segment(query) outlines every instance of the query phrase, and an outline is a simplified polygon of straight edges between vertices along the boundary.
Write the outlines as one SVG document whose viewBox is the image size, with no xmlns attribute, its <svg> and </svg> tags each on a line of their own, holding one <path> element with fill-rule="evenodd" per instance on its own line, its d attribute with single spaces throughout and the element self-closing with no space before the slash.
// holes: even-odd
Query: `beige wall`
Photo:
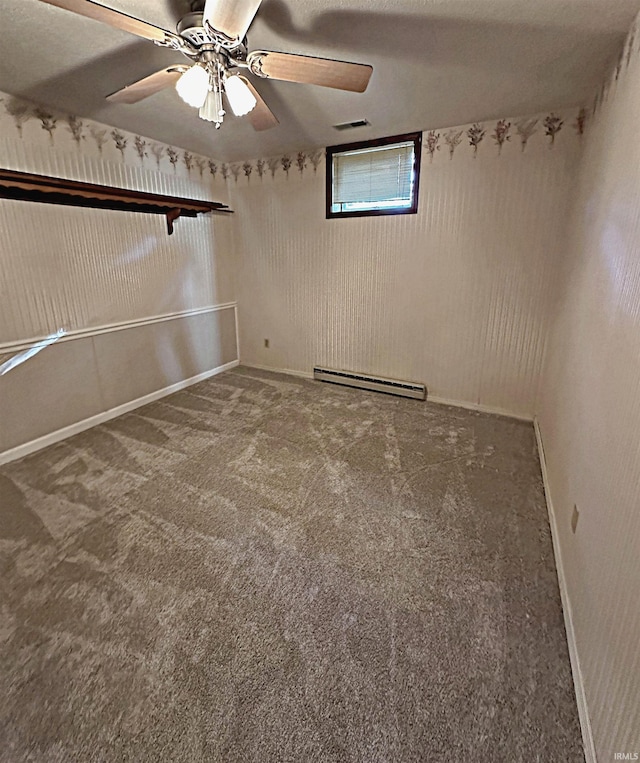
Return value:
<svg viewBox="0 0 640 763">
<path fill-rule="evenodd" d="M 22 445 L 214 369 L 237 359 L 233 254 L 233 222 L 230 216 L 212 215 L 177 220 L 173 236 L 168 236 L 163 216 L 0 200 L 0 364 L 19 354 L 35 342 L 63 328 L 68 336 L 0 377 L 0 454 Z M 215 161 L 120 131 L 116 137 L 110 127 L 86 120 L 71 122 L 66 115 L 37 113 L 36 107 L 0 93 L 0 167 L 164 194 L 227 201 L 226 184 Z"/>
<path fill-rule="evenodd" d="M 83 335 L 55 343 L 0 377 L 0 463 L 31 451 L 129 409 L 132 403 L 155 399 L 157 391 L 179 388 L 186 380 L 206 377 L 211 371 L 237 360 L 235 309 L 232 305 L 220 309 L 155 322 L 129 325 L 116 331 Z M 12 355 L 0 356 L 0 363 Z"/>
<path fill-rule="evenodd" d="M 108 127 L 85 121 L 80 138 L 61 114 L 44 121 L 5 96 L 0 111 L 0 154 L 6 167 L 178 195 L 229 200 L 238 216 L 177 221 L 175 235 L 167 238 L 161 217 L 0 201 L 0 363 L 60 327 L 72 334 L 0 378 L 0 454 L 237 359 L 234 302 L 238 293 L 242 357 L 244 362 L 307 373 L 318 364 L 426 382 L 431 396 L 526 416 L 538 415 L 579 663 L 598 760 L 612 760 L 614 753 L 640 751 L 640 667 L 637 644 L 640 622 L 640 150 L 636 133 L 640 115 L 640 58 L 637 41 L 625 54 L 585 137 L 578 136 L 574 113 L 561 115 L 565 125 L 552 143 L 540 115 L 524 152 L 519 131 L 531 120 L 511 120 L 511 139 L 498 151 L 490 123 L 476 156 L 465 137 L 468 126 L 441 131 L 433 157 L 424 149 L 419 215 L 366 219 L 324 220 L 324 161 L 304 155 L 286 173 L 281 159 L 232 165 L 228 183 L 201 157 L 188 158 L 179 150 L 174 168 L 167 147 L 151 142 L 137 155 L 134 136 L 122 133 L 128 147 L 120 153 Z M 575 503 L 581 513 L 576 533 L 571 533 L 570 518 Z M 452 156 L 444 138 L 463 135 Z"/>
<path fill-rule="evenodd" d="M 614 761 L 614 753 L 640 753 L 640 221 L 640 145 L 637 134 L 640 117 L 640 57 L 635 29 L 622 56 L 620 70 L 607 82 L 606 94 L 587 133 L 563 273 L 563 287 L 557 310 L 541 392 L 539 423 L 546 458 L 550 489 L 581 672 L 598 761 Z M 570 523 L 574 503 L 578 507 L 579 519 L 575 536 Z"/>
<path fill-rule="evenodd" d="M 425 132 L 418 215 L 325 220 L 325 168 L 322 160 L 315 173 L 310 160 L 301 174 L 295 158 L 287 175 L 280 161 L 260 177 L 256 161 L 248 178 L 243 171 L 229 184 L 231 204 L 237 211 L 237 249 L 240 262 L 238 288 L 242 362 L 308 373 L 317 364 L 427 383 L 430 396 L 468 403 L 532 418 L 564 232 L 567 204 L 580 144 L 572 113 L 562 115 L 564 123 L 552 146 L 541 114 L 524 152 L 516 121 L 511 119 L 511 136 L 499 152 L 493 134 L 497 123 L 482 125 L 487 132 L 475 156 L 466 134 L 469 126 L 439 131 L 438 147 L 430 158 Z M 459 132 L 462 139 L 451 158 L 445 138 Z"/>
</svg>

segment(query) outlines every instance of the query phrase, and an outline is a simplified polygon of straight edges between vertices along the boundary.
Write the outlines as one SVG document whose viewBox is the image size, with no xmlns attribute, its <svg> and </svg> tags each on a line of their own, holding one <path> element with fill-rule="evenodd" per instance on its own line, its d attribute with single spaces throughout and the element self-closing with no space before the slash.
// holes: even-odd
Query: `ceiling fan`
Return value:
<svg viewBox="0 0 640 763">
<path fill-rule="evenodd" d="M 322 58 L 263 50 L 248 52 L 246 34 L 263 0 L 194 0 L 191 11 L 178 21 L 176 34 L 90 0 L 40 0 L 46 3 L 98 21 L 180 52 L 190 60 L 191 64 L 180 63 L 166 67 L 107 96 L 110 102 L 132 104 L 174 85 L 183 100 L 198 109 L 200 118 L 213 122 L 218 129 L 225 114 L 223 95 L 236 116 L 246 115 L 255 130 L 267 130 L 279 122 L 248 78 L 239 73 L 244 72 L 263 78 L 318 85 L 354 92 L 365 92 L 372 72 L 372 66 Z"/>
</svg>

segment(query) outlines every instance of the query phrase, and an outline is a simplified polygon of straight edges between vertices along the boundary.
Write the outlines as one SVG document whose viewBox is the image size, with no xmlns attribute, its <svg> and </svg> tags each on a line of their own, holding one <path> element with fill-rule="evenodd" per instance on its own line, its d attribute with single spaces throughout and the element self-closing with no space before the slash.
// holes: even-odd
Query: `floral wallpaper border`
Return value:
<svg viewBox="0 0 640 763">
<path fill-rule="evenodd" d="M 487 132 L 492 128 L 483 123 L 476 122 L 467 127 L 456 127 L 445 130 L 430 130 L 425 132 L 424 144 L 426 152 L 431 162 L 439 149 L 444 147 L 442 141 L 444 141 L 449 158 L 453 159 L 455 152 L 461 144 L 466 144 L 472 151 L 472 157 L 477 156 L 479 146 L 488 137 L 493 141 L 498 157 L 502 152 L 503 146 L 514 138 L 519 141 L 522 153 L 524 152 L 531 137 L 541 131 L 548 140 L 549 148 L 554 145 L 556 136 L 565 124 L 565 120 L 552 111 L 547 116 L 530 117 L 514 120 L 498 119 L 490 133 Z M 585 108 L 581 108 L 572 126 L 576 134 L 583 135 L 589 113 Z"/>
<path fill-rule="evenodd" d="M 608 74 L 604 79 L 600 87 L 594 96 L 591 109 L 591 116 L 595 119 L 608 99 L 613 89 L 626 72 L 635 56 L 640 52 L 640 36 L 639 32 L 640 18 L 637 16 L 629 31 L 619 54 L 618 58 Z"/>
<path fill-rule="evenodd" d="M 219 162 L 208 157 L 196 155 L 189 151 L 169 145 L 138 135 L 73 115 L 60 114 L 33 103 L 5 94 L 0 94 L 0 104 L 12 119 L 20 138 L 24 138 L 24 126 L 30 122 L 39 123 L 40 127 L 48 134 L 50 147 L 59 145 L 61 134 L 66 141 L 70 135 L 78 151 L 84 145 L 93 144 L 97 150 L 99 155 L 103 157 L 106 147 L 111 146 L 119 153 L 123 162 L 145 164 L 145 160 L 155 165 L 155 169 L 161 170 L 162 161 L 166 159 L 173 172 L 177 172 L 178 167 L 184 167 L 189 175 L 210 176 L 215 179 L 222 166 Z"/>
<path fill-rule="evenodd" d="M 51 146 L 55 145 L 57 135 L 64 130 L 80 149 L 84 141 L 93 142 L 101 156 L 106 145 L 111 145 L 121 156 L 123 162 L 138 161 L 141 165 L 148 161 L 154 163 L 159 171 L 165 158 L 175 173 L 182 166 L 190 176 L 210 177 L 216 180 L 250 183 L 252 179 L 274 178 L 284 175 L 287 179 L 293 174 L 316 173 L 325 156 L 325 148 L 302 150 L 295 153 L 237 162 L 221 162 L 212 158 L 196 155 L 188 150 L 168 145 L 72 115 L 59 115 L 35 104 L 10 96 L 2 96 L 0 100 L 22 139 L 24 125 L 30 121 L 37 122 L 48 135 Z M 521 152 L 525 152 L 534 134 L 543 137 L 551 149 L 554 145 L 557 136 L 562 130 L 571 129 L 575 135 L 582 136 L 592 114 L 584 107 L 579 109 L 571 125 L 554 111 L 544 115 L 515 119 L 500 119 L 490 123 L 481 122 L 440 130 L 425 130 L 423 139 L 424 151 L 431 163 L 441 149 L 451 161 L 461 151 L 471 152 L 472 157 L 476 159 L 480 145 L 491 146 L 498 157 L 502 154 L 504 146 L 511 142 L 519 144 Z M 616 79 L 625 61 L 628 66 L 630 45 L 625 47 L 616 71 Z M 594 108 L 603 101 L 603 96 L 596 96 Z"/>
<path fill-rule="evenodd" d="M 571 129 L 574 135 L 580 136 L 584 134 L 589 117 L 589 111 L 583 107 L 578 110 L 574 121 L 568 126 L 566 113 L 564 118 L 553 111 L 545 115 L 514 120 L 500 119 L 490 125 L 478 122 L 468 125 L 441 130 L 431 130 L 423 132 L 423 150 L 431 163 L 441 148 L 451 161 L 457 151 L 470 149 L 474 158 L 477 156 L 480 145 L 489 137 L 496 150 L 496 155 L 500 157 L 504 145 L 513 140 L 519 143 L 521 152 L 525 151 L 532 136 L 537 133 L 544 137 L 549 148 L 553 148 L 558 134 L 561 130 Z M 310 169 L 315 173 L 325 154 L 325 149 L 314 149 L 293 154 L 249 160 L 226 165 L 224 178 L 232 178 L 236 183 L 244 177 L 249 183 L 252 176 L 262 178 L 266 176 L 275 177 L 277 172 L 282 172 L 287 178 L 294 167 L 301 175 Z"/>
</svg>

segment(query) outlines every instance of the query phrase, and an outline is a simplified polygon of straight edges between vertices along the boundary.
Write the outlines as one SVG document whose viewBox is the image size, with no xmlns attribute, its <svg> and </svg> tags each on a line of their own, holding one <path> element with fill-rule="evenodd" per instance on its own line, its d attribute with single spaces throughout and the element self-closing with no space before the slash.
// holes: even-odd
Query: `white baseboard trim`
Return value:
<svg viewBox="0 0 640 763">
<path fill-rule="evenodd" d="M 517 414 L 507 410 L 496 407 L 445 398 L 427 393 L 427 402 L 430 402 L 462 408 L 469 410 L 497 415 L 531 423 L 534 417 Z"/>
<path fill-rule="evenodd" d="M 46 447 L 138 408 L 174 393 L 192 385 L 210 378 L 239 365 L 239 361 L 235 360 L 223 365 L 155 391 L 146 395 L 90 417 L 21 445 L 15 447 L 0 454 L 0 465 L 22 458 Z"/>
<path fill-rule="evenodd" d="M 251 363 L 247 363 L 241 360 L 241 365 L 248 368 L 252 368 L 260 370 L 269 371 L 276 373 L 281 373 L 298 377 L 300 378 L 313 379 L 313 372 L 304 372 L 295 370 L 273 367 Z"/>
<path fill-rule="evenodd" d="M 431 402 L 465 409 L 475 411 L 497 415 L 531 423 L 533 422 L 533 417 L 516 414 L 510 411 L 500 408 L 445 398 L 437 396 L 433 396 L 427 393 L 427 402 Z M 313 372 L 306 372 L 251 363 L 241 360 L 241 364 L 245 367 L 291 375 L 302 378 L 310 379 L 314 378 Z"/>
<path fill-rule="evenodd" d="M 545 455 L 541 432 L 537 418 L 534 418 L 534 425 L 550 525 L 564 619 L 578 711 L 581 728 L 586 763 L 597 763 L 596 754 L 582 673 L 573 624 L 571 603 L 564 570 L 556 518 L 550 488 Z"/>
</svg>

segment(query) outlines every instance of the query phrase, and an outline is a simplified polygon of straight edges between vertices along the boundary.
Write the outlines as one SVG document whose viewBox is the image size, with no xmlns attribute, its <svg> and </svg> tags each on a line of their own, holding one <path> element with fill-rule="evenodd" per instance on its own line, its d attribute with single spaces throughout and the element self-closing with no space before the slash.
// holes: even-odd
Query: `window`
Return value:
<svg viewBox="0 0 640 763">
<path fill-rule="evenodd" d="M 421 132 L 405 135 L 357 143 L 335 146 L 327 148 L 326 177 L 326 218 L 396 214 L 413 214 L 417 213 L 421 146 Z"/>
</svg>

